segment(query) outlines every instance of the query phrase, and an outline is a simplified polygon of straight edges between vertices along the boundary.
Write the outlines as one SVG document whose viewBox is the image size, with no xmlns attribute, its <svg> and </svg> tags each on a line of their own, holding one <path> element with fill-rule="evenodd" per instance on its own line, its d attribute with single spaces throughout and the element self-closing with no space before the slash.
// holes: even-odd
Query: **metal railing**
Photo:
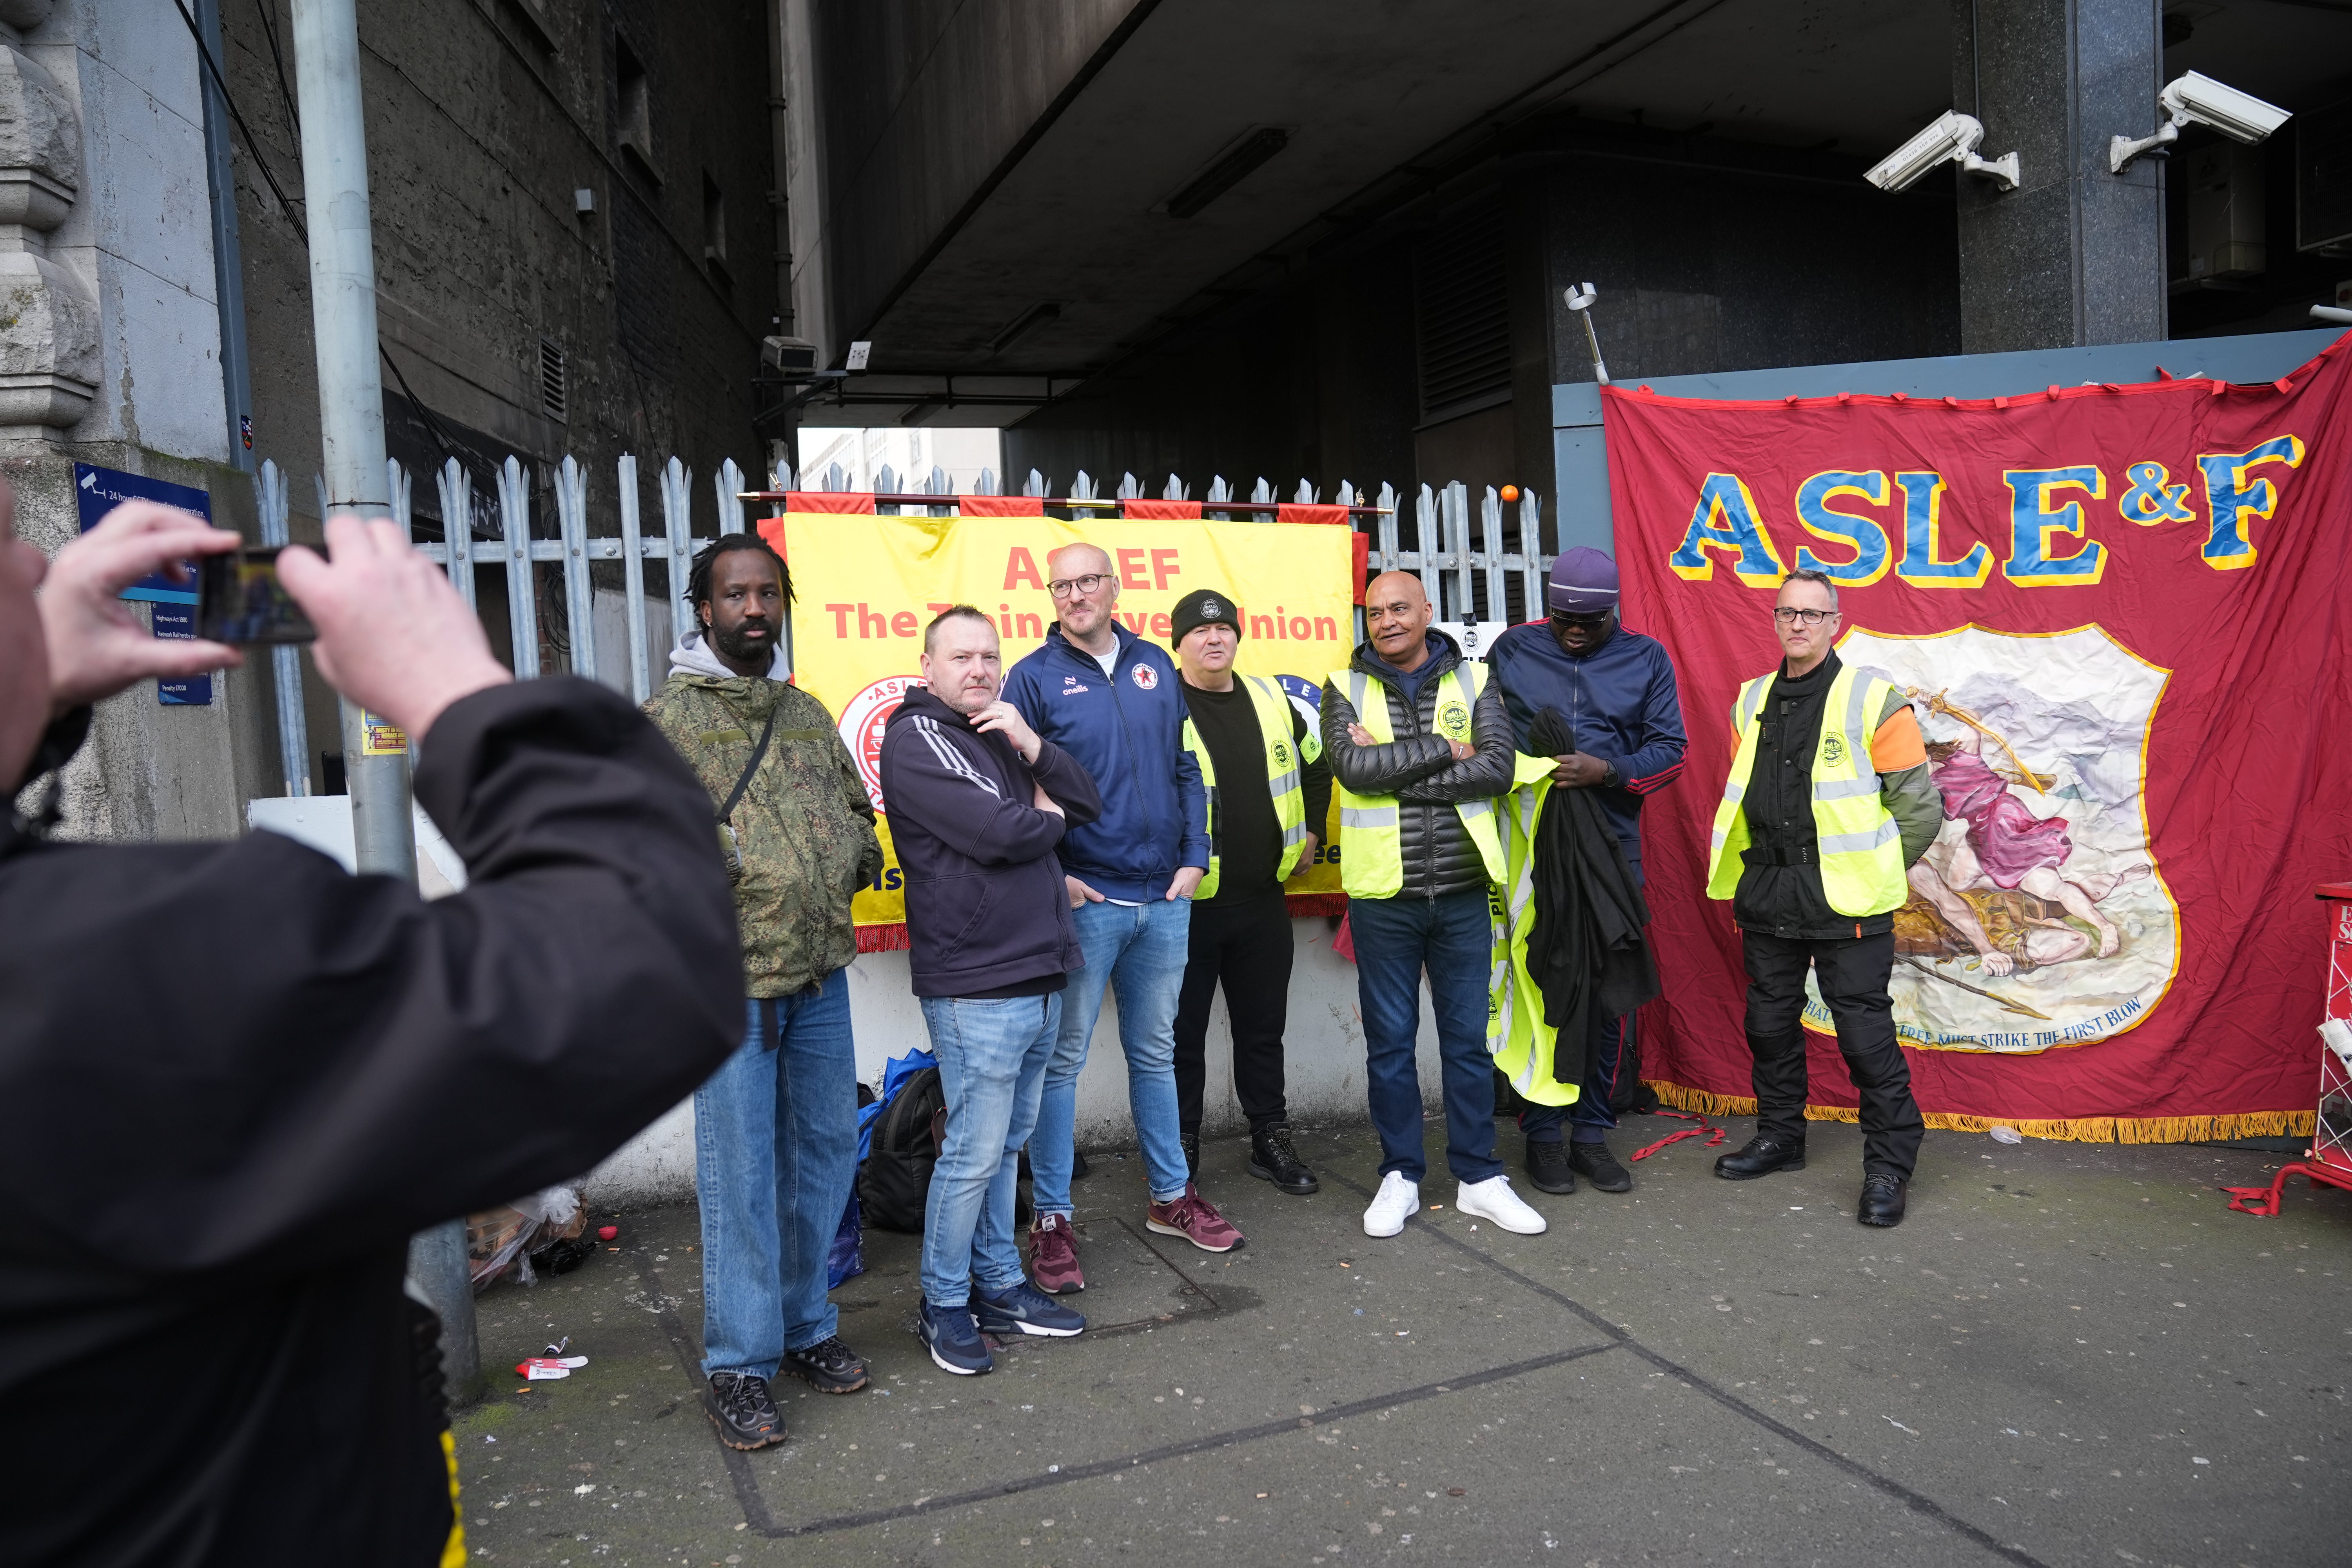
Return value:
<svg viewBox="0 0 2352 1568">
<path fill-rule="evenodd" d="M 730 458 L 711 477 L 716 533 L 694 532 L 692 471 L 674 456 L 655 472 L 660 527 L 646 530 L 637 458 L 625 454 L 616 460 L 611 533 L 593 528 L 588 471 L 570 455 L 547 471 L 555 515 L 555 537 L 532 537 L 532 471 L 510 455 L 495 476 L 495 506 L 475 496 L 475 475 L 453 458 L 434 477 L 446 541 L 416 541 L 416 547 L 443 568 L 466 603 L 479 609 L 478 571 L 499 567 L 503 583 L 511 667 L 522 679 L 542 674 L 541 609 L 562 616 L 561 651 L 570 673 L 604 681 L 642 704 L 658 686 L 649 632 L 647 562 L 659 564 L 675 614 L 694 554 L 719 536 L 746 530 L 746 502 L 785 490 L 847 492 L 852 481 L 837 463 L 818 476 L 772 472 L 765 492 L 748 490 L 744 471 Z M 1537 616 L 1551 557 L 1541 553 L 1540 498 L 1528 491 L 1507 503 L 1492 487 L 1484 490 L 1473 529 L 1470 492 L 1461 482 L 1421 487 L 1413 501 L 1412 548 L 1403 547 L 1396 489 L 1384 482 L 1370 500 L 1343 479 L 1327 493 L 1302 479 L 1287 504 L 1262 477 L 1246 498 L 1218 475 L 1200 498 L 1207 521 L 1272 521 L 1282 504 L 1344 505 L 1351 530 L 1368 533 L 1367 560 L 1372 570 L 1416 573 L 1443 622 L 1506 622 Z M 289 795 L 310 795 L 311 769 L 297 650 L 273 649 L 281 757 Z M 944 469 L 935 468 L 919 481 L 886 467 L 876 475 L 877 510 L 883 515 L 955 515 L 958 498 Z M 1084 519 L 1105 516 L 1145 491 L 1130 472 L 1107 499 L 1093 478 L 1081 469 L 1063 494 L 1033 468 L 1021 492 Z M 621 668 L 604 668 L 593 636 L 595 562 L 620 562 L 626 650 Z M 289 536 L 287 475 L 271 460 L 254 476 L 263 543 L 284 544 Z M 395 458 L 387 464 L 395 518 L 415 542 L 414 479 Z M 541 573 L 513 570 L 518 563 L 560 567 L 562 594 L 543 606 Z M 1171 473 L 1159 499 L 1190 500 L 1192 487 Z M 1000 495 L 994 473 L 983 468 L 971 495 Z M 1504 514 L 1516 506 L 1516 549 Z M 787 616 L 782 652 L 791 668 L 791 628 Z"/>
</svg>

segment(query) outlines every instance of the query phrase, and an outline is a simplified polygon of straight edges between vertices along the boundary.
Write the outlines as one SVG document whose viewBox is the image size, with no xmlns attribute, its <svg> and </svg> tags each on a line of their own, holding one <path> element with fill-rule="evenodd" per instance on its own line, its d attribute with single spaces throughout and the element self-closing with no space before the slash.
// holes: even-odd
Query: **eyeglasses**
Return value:
<svg viewBox="0 0 2352 1568">
<path fill-rule="evenodd" d="M 1826 619 L 1835 617 L 1839 612 L 1832 610 L 1776 606 L 1773 611 L 1774 618 L 1781 625 L 1790 625 L 1801 621 L 1808 626 L 1817 626 Z"/>
<path fill-rule="evenodd" d="M 1116 580 L 1110 574 L 1089 574 L 1074 579 L 1054 580 L 1047 584 L 1050 595 L 1055 600 L 1066 600 L 1076 595 L 1092 595 L 1104 585 Z"/>
</svg>

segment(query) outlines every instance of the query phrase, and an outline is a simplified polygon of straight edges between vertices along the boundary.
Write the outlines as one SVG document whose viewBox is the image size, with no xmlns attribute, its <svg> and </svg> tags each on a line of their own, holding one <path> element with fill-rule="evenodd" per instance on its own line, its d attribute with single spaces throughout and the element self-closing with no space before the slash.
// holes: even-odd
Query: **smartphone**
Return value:
<svg viewBox="0 0 2352 1568">
<path fill-rule="evenodd" d="M 245 549 L 201 558 L 197 565 L 198 593 L 195 636 L 202 639 L 238 645 L 309 643 L 316 639 L 316 628 L 279 583 L 277 567 L 278 549 Z"/>
</svg>

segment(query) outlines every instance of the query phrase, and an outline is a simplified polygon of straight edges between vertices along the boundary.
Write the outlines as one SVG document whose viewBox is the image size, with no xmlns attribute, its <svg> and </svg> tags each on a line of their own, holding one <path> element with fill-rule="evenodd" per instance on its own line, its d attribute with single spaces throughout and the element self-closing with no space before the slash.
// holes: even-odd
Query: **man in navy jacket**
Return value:
<svg viewBox="0 0 2352 1568">
<path fill-rule="evenodd" d="M 1643 879 L 1639 817 L 1643 800 L 1679 775 L 1686 741 L 1673 665 L 1662 644 L 1618 624 L 1618 568 L 1605 552 L 1577 546 L 1557 558 L 1548 588 L 1548 619 L 1513 627 L 1495 642 L 1486 661 L 1503 693 L 1517 751 L 1533 754 L 1530 731 L 1538 712 L 1552 708 L 1567 721 L 1576 750 L 1555 758 L 1554 786 L 1591 789 L 1605 818 L 1612 824 L 1637 884 Z M 1529 1175 L 1540 1191 L 1572 1194 L 1579 1173 L 1605 1193 L 1629 1191 L 1633 1179 L 1604 1142 L 1616 1119 L 1611 1107 L 1629 1020 L 1607 1017 L 1595 1009 L 1577 1101 L 1563 1107 L 1531 1107 L 1521 1115 Z M 1570 1129 L 1570 1146 L 1560 1143 L 1563 1122 Z"/>
<path fill-rule="evenodd" d="M 1045 1069 L 1054 1049 L 1066 976 L 1082 963 L 1055 853 L 1068 829 L 1095 820 L 1102 805 L 1088 773 L 998 697 L 1002 657 L 995 625 L 973 606 L 948 608 L 925 629 L 924 687 L 912 689 L 887 721 L 878 764 L 886 805 L 903 873 L 913 983 L 939 1063 L 950 1116 L 926 1205 L 919 1331 L 938 1366 L 958 1375 L 989 1372 L 993 1363 L 981 1331 L 1064 1337 L 1083 1331 L 1085 1318 L 1034 1290 L 1024 1278 L 1013 1230 L 1017 1155 L 1034 1126 Z"/>
<path fill-rule="evenodd" d="M 1195 1189 L 1184 1157 L 1173 1068 L 1174 1019 L 1189 954 L 1190 898 L 1209 865 L 1206 800 L 1197 761 L 1181 742 L 1187 710 L 1174 665 L 1164 651 L 1119 625 L 1115 614 L 1119 584 L 1108 553 L 1090 544 L 1072 544 L 1053 554 L 1049 584 L 1059 618 L 1042 647 L 1016 664 L 1004 683 L 1004 698 L 1044 737 L 1072 755 L 1097 783 L 1104 802 L 1100 817 L 1070 828 L 1059 853 L 1086 964 L 1066 994 L 1030 1155 L 1035 1211 L 1030 1266 L 1040 1289 L 1055 1294 L 1085 1289 L 1070 1221 L 1076 1084 L 1108 985 L 1116 982 L 1132 1112 L 1149 1187 L 1149 1227 L 1213 1252 L 1230 1251 L 1243 1237 Z"/>
</svg>

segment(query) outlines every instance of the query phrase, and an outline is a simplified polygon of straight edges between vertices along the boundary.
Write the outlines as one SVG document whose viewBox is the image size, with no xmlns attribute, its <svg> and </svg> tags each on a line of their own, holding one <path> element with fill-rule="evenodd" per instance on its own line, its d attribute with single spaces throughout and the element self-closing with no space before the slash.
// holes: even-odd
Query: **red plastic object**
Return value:
<svg viewBox="0 0 2352 1568">
<path fill-rule="evenodd" d="M 606 1226 L 599 1228 L 598 1235 L 600 1239 L 608 1242 L 614 1240 L 619 1233 L 617 1226 Z"/>
<path fill-rule="evenodd" d="M 2231 1210 L 2268 1217 L 2278 1214 L 2285 1181 L 2299 1174 L 2314 1184 L 2352 1190 L 2352 1070 L 2324 1043 L 2319 1044 L 2317 1117 L 2313 1142 L 2303 1161 L 2284 1165 L 2267 1187 L 2225 1188 L 2231 1194 Z M 2352 881 L 2318 886 L 2314 896 L 2328 905 L 2331 931 L 2329 976 L 2324 1016 L 2329 1019 L 2352 1019 Z"/>
</svg>

